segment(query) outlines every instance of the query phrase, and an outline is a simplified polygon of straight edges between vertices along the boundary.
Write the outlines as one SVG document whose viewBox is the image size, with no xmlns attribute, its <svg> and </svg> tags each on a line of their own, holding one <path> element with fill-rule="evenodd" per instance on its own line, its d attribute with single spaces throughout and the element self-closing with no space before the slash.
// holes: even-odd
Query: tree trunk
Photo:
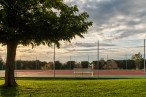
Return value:
<svg viewBox="0 0 146 97">
<path fill-rule="evenodd" d="M 7 58 L 6 62 L 5 77 L 5 82 L 4 86 L 8 86 L 13 87 L 17 86 L 17 84 L 15 80 L 14 73 L 15 63 L 15 59 L 16 53 L 17 43 L 13 42 L 9 42 L 7 45 Z"/>
</svg>

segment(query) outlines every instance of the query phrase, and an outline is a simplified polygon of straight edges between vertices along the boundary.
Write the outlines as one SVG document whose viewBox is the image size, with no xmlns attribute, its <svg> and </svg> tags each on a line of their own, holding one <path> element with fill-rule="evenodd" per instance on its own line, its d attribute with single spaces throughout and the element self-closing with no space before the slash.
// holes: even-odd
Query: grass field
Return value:
<svg viewBox="0 0 146 97">
<path fill-rule="evenodd" d="M 19 87 L 15 88 L 0 88 L 0 96 L 5 97 L 55 97 L 53 96 L 60 97 L 67 97 L 71 96 L 73 97 L 86 96 L 90 97 L 105 96 L 111 96 L 118 97 L 116 96 L 127 97 L 131 96 L 138 97 L 144 97 L 146 94 L 146 79 L 106 79 L 88 80 L 50 80 L 36 80 L 24 79 L 22 80 L 17 80 L 17 82 L 19 85 Z M 0 85 L 1 85 L 5 82 L 4 81 L 2 78 L 0 81 Z"/>
</svg>

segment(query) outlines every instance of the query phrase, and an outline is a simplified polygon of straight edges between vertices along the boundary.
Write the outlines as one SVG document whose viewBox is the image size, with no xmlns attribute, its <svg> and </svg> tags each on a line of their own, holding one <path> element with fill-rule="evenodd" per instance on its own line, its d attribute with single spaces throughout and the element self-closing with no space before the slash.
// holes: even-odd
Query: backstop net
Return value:
<svg viewBox="0 0 146 97">
<path fill-rule="evenodd" d="M 53 59 L 54 55 L 53 48 L 49 48 L 49 50 L 45 51 L 47 47 L 37 47 L 37 49 L 26 48 L 24 47 L 18 48 L 18 54 L 16 59 L 15 72 L 15 77 L 35 77 L 56 78 L 74 78 L 78 77 L 95 78 L 146 78 L 145 70 L 144 66 L 144 50 L 143 39 L 139 40 L 138 44 L 132 44 L 134 43 L 128 41 L 128 45 L 129 43 L 130 45 L 123 46 L 121 45 L 122 43 L 117 46 L 111 46 L 111 44 L 110 44 L 105 47 L 104 44 L 100 43 L 99 46 L 99 58 L 97 55 L 97 50 L 95 47 L 93 51 L 89 50 L 91 49 L 86 48 L 83 49 L 84 53 L 81 52 L 76 48 L 71 47 L 66 50 L 60 49 L 64 47 L 62 47 L 61 48 L 56 50 L 56 56 L 54 61 Z M 0 77 L 4 77 L 5 71 L 4 72 L 5 67 L 4 65 L 2 69 L 0 65 Z M 35 52 L 35 54 L 31 53 L 28 57 L 27 54 L 22 52 Z M 139 55 L 139 59 L 134 59 L 133 56 L 137 56 L 135 55 Z M 43 51 L 38 51 L 38 49 Z M 71 52 L 67 52 L 67 50 L 69 51 Z"/>
</svg>

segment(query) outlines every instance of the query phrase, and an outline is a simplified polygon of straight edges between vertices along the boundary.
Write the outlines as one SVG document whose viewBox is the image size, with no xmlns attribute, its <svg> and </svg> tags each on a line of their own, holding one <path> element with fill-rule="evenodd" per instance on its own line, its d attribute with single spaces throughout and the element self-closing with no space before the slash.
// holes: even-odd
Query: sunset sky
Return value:
<svg viewBox="0 0 146 97">
<path fill-rule="evenodd" d="M 61 45 L 60 49 L 56 49 L 56 60 L 60 60 L 61 62 L 65 62 L 70 60 L 70 56 L 71 56 L 71 60 L 80 61 L 87 61 L 89 55 L 89 58 L 90 62 L 94 60 L 97 60 L 97 42 L 99 39 L 100 45 L 100 59 L 103 58 L 106 60 L 108 55 L 109 59 L 125 59 L 127 54 L 127 58 L 130 59 L 132 55 L 139 52 L 143 55 L 143 44 L 144 37 L 146 40 L 146 0 L 64 0 L 64 2 L 70 6 L 75 5 L 77 5 L 80 11 L 81 12 L 82 12 L 86 11 L 90 16 L 89 20 L 93 22 L 93 26 L 89 29 L 87 34 L 83 35 L 86 37 L 84 39 L 77 37 L 73 39 L 71 43 L 60 41 Z M 17 49 L 17 54 L 16 59 L 19 60 L 21 55 L 21 60 L 36 60 L 36 55 L 39 60 L 50 62 L 48 61 L 53 61 L 53 48 L 45 46 L 34 47 L 36 48 L 32 49 L 31 45 L 26 47 L 19 45 Z M 0 55 L 5 61 L 6 53 L 6 47 L 4 46 L 0 46 Z"/>
</svg>

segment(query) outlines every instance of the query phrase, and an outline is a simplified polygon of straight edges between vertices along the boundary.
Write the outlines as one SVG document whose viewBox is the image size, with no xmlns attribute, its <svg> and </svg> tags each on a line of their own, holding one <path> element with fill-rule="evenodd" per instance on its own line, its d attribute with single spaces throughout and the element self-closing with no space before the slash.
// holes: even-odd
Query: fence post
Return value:
<svg viewBox="0 0 146 97">
<path fill-rule="evenodd" d="M 55 42 L 54 44 L 54 79 L 55 77 Z"/>
</svg>

